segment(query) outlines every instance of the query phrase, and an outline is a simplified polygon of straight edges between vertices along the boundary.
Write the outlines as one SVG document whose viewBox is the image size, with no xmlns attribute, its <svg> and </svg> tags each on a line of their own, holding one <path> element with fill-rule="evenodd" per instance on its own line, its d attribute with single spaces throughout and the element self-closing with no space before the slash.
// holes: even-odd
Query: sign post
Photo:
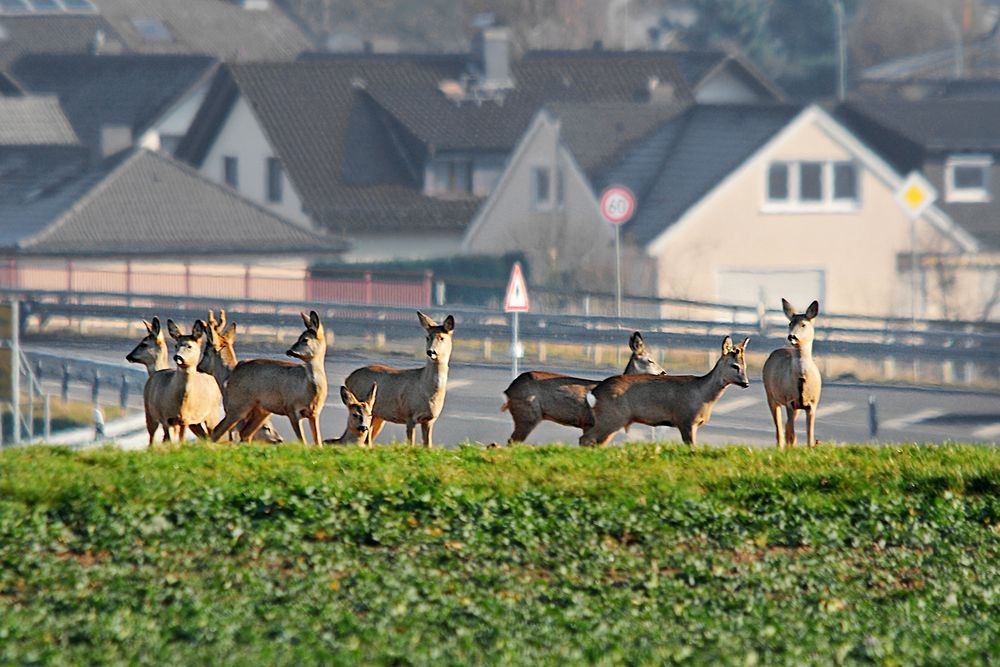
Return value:
<svg viewBox="0 0 1000 667">
<path fill-rule="evenodd" d="M 613 185 L 603 191 L 600 201 L 600 210 L 603 217 L 615 227 L 616 273 L 616 304 L 617 318 L 621 321 L 621 305 L 622 295 L 621 272 L 620 239 L 620 229 L 623 224 L 632 218 L 636 207 L 635 197 L 627 187 L 620 185 Z"/>
<path fill-rule="evenodd" d="M 916 245 L 916 220 L 936 201 L 938 194 L 934 187 L 917 171 L 913 171 L 904 180 L 895 193 L 896 201 L 911 219 L 910 236 L 911 249 L 910 254 L 911 318 L 911 328 L 915 328 L 917 305 L 917 268 Z"/>
<path fill-rule="evenodd" d="M 511 347 L 512 367 L 512 378 L 516 378 L 518 374 L 518 360 L 524 354 L 518 339 L 519 312 L 526 312 L 531 308 L 526 284 L 520 262 L 515 262 L 512 268 L 507 287 L 504 304 L 504 312 L 512 314 L 512 343 Z"/>
</svg>

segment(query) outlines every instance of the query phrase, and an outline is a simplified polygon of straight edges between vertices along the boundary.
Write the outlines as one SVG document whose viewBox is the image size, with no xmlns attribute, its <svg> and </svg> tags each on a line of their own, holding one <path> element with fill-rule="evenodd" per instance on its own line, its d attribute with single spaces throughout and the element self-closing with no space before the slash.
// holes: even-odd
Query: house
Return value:
<svg viewBox="0 0 1000 667">
<path fill-rule="evenodd" d="M 78 136 L 98 161 L 135 144 L 171 153 L 188 128 L 207 91 L 209 82 L 218 62 L 213 57 L 192 55 L 100 55 L 78 54 L 74 55 L 26 55 L 11 63 L 8 75 L 17 83 L 20 94 L 51 95 L 56 97 Z"/>
<path fill-rule="evenodd" d="M 825 311 L 879 316 L 931 314 L 923 294 L 914 294 L 909 274 L 900 268 L 900 258 L 927 253 L 955 256 L 979 250 L 980 240 L 935 205 L 912 222 L 895 199 L 906 174 L 820 106 L 766 105 L 694 105 L 662 118 L 638 118 L 627 126 L 642 136 L 620 135 L 621 141 L 609 148 L 598 128 L 614 126 L 614 117 L 625 117 L 629 110 L 546 108 L 539 112 L 512 155 L 496 189 L 480 209 L 462 243 L 464 253 L 526 252 L 535 274 L 604 292 L 614 291 L 614 233 L 599 213 L 598 198 L 608 184 L 623 184 L 637 195 L 637 213 L 622 228 L 623 278 L 626 294 L 772 306 L 783 296 L 798 304 L 819 298 Z M 541 171 L 562 172 L 564 194 L 551 196 L 537 185 Z"/>
<path fill-rule="evenodd" d="M 311 300 L 308 261 L 335 258 L 345 249 L 341 242 L 306 231 L 242 197 L 230 189 L 205 180 L 194 169 L 163 154 L 136 147 L 121 152 L 95 166 L 91 165 L 87 149 L 77 144 L 51 144 L 6 150 L 0 145 L 0 220 L 0 254 L 6 262 L 0 280 L 5 287 L 83 292 L 87 291 L 264 299 L 280 298 L 285 303 Z"/>
<path fill-rule="evenodd" d="M 929 298 L 939 304 L 937 315 L 960 314 L 973 320 L 1000 317 L 1000 155 L 1000 96 L 990 93 L 992 86 L 973 85 L 968 82 L 950 95 L 913 101 L 896 98 L 863 98 L 849 101 L 836 109 L 836 116 L 888 160 L 899 173 L 921 171 L 938 193 L 937 207 L 975 239 L 980 252 L 956 258 L 929 250 L 925 259 L 925 273 L 930 273 L 926 290 L 932 294 Z"/>
<path fill-rule="evenodd" d="M 533 52 L 512 59 L 506 30 L 493 28 L 483 31 L 472 54 L 421 55 L 312 54 L 299 63 L 240 63 L 221 66 L 189 131 L 178 147 L 177 156 L 197 167 L 205 177 L 222 182 L 305 227 L 328 230 L 351 242 L 350 260 L 440 257 L 457 252 L 465 229 L 482 200 L 491 193 L 513 148 L 539 108 L 548 102 L 633 103 L 650 106 L 685 104 L 702 99 L 716 101 L 775 101 L 781 93 L 740 59 L 718 52 Z"/>
<path fill-rule="evenodd" d="M 290 60 L 314 46 L 303 30 L 272 0 L 54 0 L 6 0 L 0 4 L 0 71 L 20 57 L 30 54 L 111 54 L 130 53 L 153 54 L 200 54 L 228 60 Z"/>
</svg>

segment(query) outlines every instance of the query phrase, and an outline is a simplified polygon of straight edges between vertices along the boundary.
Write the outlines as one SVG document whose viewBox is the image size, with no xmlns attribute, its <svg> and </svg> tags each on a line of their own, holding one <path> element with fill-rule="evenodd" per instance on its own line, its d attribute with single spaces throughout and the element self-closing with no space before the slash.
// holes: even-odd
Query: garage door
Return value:
<svg viewBox="0 0 1000 667">
<path fill-rule="evenodd" d="M 718 302 L 746 305 L 756 305 L 762 300 L 768 309 L 780 308 L 781 298 L 787 299 L 800 310 L 804 310 L 809 303 L 815 299 L 823 303 L 825 295 L 825 285 L 824 272 L 818 269 L 810 270 L 737 269 L 719 271 L 717 278 L 717 298 Z"/>
</svg>

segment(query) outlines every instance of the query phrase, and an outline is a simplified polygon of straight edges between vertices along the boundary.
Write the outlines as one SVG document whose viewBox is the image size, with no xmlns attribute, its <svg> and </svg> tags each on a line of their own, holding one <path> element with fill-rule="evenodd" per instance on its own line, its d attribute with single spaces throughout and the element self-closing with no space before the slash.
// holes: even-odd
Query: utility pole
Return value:
<svg viewBox="0 0 1000 667">
<path fill-rule="evenodd" d="M 846 97 L 846 48 L 844 30 L 844 13 L 843 0 L 831 0 L 836 21 L 837 65 L 837 97 L 838 101 L 843 102 Z"/>
</svg>

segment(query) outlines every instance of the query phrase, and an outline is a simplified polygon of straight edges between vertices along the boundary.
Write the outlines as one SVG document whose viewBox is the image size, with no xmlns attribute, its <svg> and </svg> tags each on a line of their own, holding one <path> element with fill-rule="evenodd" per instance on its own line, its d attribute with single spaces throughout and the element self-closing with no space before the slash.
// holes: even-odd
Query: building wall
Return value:
<svg viewBox="0 0 1000 667">
<path fill-rule="evenodd" d="M 857 157 L 815 123 L 795 124 L 688 212 L 687 216 L 651 247 L 658 266 L 657 295 L 728 302 L 732 296 L 719 291 L 725 271 L 759 272 L 775 291 L 784 287 L 773 280 L 775 272 L 821 272 L 823 294 L 817 294 L 822 310 L 873 315 L 909 315 L 911 299 L 907 282 L 898 278 L 897 257 L 911 250 L 911 222 L 894 199 L 894 190 L 858 161 L 860 202 L 856 210 L 818 213 L 768 212 L 765 202 L 767 167 L 772 160 L 851 160 Z M 953 243 L 922 219 L 914 225 L 918 251 L 953 252 Z M 789 295 L 798 290 L 799 285 L 787 284 Z"/>
<path fill-rule="evenodd" d="M 730 68 L 726 66 L 701 85 L 695 92 L 695 101 L 701 104 L 730 104 L 751 103 L 765 101 L 770 98 L 764 99 L 741 78 L 734 75 Z"/>
<path fill-rule="evenodd" d="M 301 199 L 295 191 L 285 169 L 283 170 L 282 201 L 277 203 L 267 201 L 267 158 L 276 157 L 252 110 L 244 98 L 240 95 L 202 164 L 200 171 L 207 179 L 225 184 L 224 159 L 227 155 L 238 159 L 238 191 L 244 196 L 268 208 L 275 213 L 306 228 L 313 229 L 312 221 L 302 210 Z"/>
<path fill-rule="evenodd" d="M 349 240 L 352 247 L 342 255 L 345 262 L 360 262 L 422 259 L 451 256 L 460 254 L 462 237 L 461 232 L 447 233 L 429 233 L 409 234 L 396 233 L 390 234 L 351 234 Z"/>
<path fill-rule="evenodd" d="M 206 80 L 181 99 L 158 120 L 142 137 L 140 144 L 152 150 L 162 149 L 172 155 L 180 138 L 184 136 L 189 128 L 207 93 L 209 84 Z"/>
</svg>

